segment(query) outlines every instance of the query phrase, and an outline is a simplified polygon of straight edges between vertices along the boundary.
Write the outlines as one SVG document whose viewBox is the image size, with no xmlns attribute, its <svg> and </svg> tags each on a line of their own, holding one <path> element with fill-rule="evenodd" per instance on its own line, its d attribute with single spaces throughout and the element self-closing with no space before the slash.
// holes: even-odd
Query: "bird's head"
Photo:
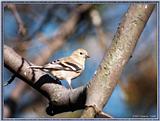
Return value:
<svg viewBox="0 0 160 121">
<path fill-rule="evenodd" d="M 89 55 L 87 51 L 81 48 L 76 50 L 71 54 L 79 58 L 81 58 L 85 59 L 89 58 Z"/>
</svg>

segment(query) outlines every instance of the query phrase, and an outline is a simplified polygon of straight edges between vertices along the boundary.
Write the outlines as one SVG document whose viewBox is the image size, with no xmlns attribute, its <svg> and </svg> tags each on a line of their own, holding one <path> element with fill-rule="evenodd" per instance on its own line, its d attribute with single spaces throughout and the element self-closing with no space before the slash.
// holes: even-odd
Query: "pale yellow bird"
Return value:
<svg viewBox="0 0 160 121">
<path fill-rule="evenodd" d="M 43 66 L 30 66 L 30 68 L 37 69 L 42 69 L 43 71 L 48 72 L 59 79 L 60 80 L 66 80 L 68 82 L 70 89 L 72 89 L 71 84 L 71 80 L 77 77 L 82 73 L 85 68 L 85 62 L 87 58 L 89 58 L 88 52 L 86 50 L 82 49 L 78 49 L 74 51 L 70 56 L 59 59 L 51 62 Z"/>
</svg>

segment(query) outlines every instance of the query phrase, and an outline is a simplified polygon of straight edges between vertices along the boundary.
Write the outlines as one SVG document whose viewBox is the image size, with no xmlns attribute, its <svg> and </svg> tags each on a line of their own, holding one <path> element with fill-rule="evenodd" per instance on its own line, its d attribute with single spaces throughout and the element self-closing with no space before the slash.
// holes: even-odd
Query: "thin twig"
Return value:
<svg viewBox="0 0 160 121">
<path fill-rule="evenodd" d="M 21 18 L 16 8 L 16 5 L 10 3 L 10 4 L 7 5 L 10 10 L 11 8 L 12 13 L 13 11 L 13 15 L 14 15 L 19 27 L 18 32 L 22 35 L 24 35 L 22 36 L 26 35 L 27 30 L 26 29 L 24 23 Z"/>
<path fill-rule="evenodd" d="M 107 43 L 106 45 L 106 34 L 103 29 L 102 24 L 102 20 L 100 15 L 98 11 L 99 10 L 93 9 L 90 11 L 90 15 L 92 22 L 92 24 L 95 26 L 98 38 L 98 39 L 103 50 L 105 51 L 107 47 L 108 48 L 109 47 Z"/>
</svg>

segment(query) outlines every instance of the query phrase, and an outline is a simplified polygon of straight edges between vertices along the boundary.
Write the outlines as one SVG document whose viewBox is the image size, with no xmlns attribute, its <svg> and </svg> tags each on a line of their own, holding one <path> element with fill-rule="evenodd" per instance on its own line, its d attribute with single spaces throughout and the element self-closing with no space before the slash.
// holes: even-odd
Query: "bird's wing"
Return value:
<svg viewBox="0 0 160 121">
<path fill-rule="evenodd" d="M 63 66 L 59 64 L 60 62 L 59 61 L 61 60 L 57 60 L 53 61 L 45 65 L 44 65 L 43 69 L 49 69 L 58 70 L 62 70 L 63 68 Z"/>
<path fill-rule="evenodd" d="M 31 68 L 43 69 L 44 70 L 49 71 L 54 70 L 58 70 L 73 71 L 78 72 L 82 70 L 82 68 L 77 65 L 79 64 L 76 64 L 71 58 L 65 57 L 67 58 L 62 58 L 58 60 L 53 61 L 43 66 L 31 66 Z"/>
<path fill-rule="evenodd" d="M 49 63 L 45 65 L 44 65 L 43 69 L 48 69 L 59 70 L 63 68 L 62 66 L 56 63 L 51 63 L 53 62 Z"/>
<path fill-rule="evenodd" d="M 82 69 L 76 64 L 72 62 L 74 62 L 71 58 L 65 57 L 67 58 L 62 58 L 58 60 L 53 61 L 43 67 L 43 69 L 47 69 L 60 70 L 73 71 L 78 72 Z"/>
<path fill-rule="evenodd" d="M 71 60 L 73 59 L 69 57 L 67 58 L 62 58 L 59 62 L 60 65 L 63 66 L 64 69 L 67 70 L 78 72 L 79 71 L 83 69 L 79 66 L 79 65 L 74 62 L 76 61 Z"/>
</svg>

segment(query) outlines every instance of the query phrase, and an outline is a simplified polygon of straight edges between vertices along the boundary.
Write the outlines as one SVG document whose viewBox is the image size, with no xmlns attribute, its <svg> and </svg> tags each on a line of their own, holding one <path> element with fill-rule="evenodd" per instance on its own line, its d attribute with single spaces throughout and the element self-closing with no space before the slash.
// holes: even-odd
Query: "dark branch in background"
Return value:
<svg viewBox="0 0 160 121">
<path fill-rule="evenodd" d="M 39 19 L 35 21 L 37 22 L 33 25 L 28 33 L 28 35 L 21 39 L 24 41 L 32 39 L 35 35 L 43 26 L 46 22 L 49 16 L 50 12 L 52 12 L 52 10 L 54 6 L 52 5 L 48 5 L 43 9 L 45 10 L 41 13 L 40 14 L 37 18 Z"/>
<path fill-rule="evenodd" d="M 85 98 L 86 100 L 86 94 L 85 92 L 86 88 L 84 87 L 80 87 L 76 89 L 70 90 L 58 84 L 57 78 L 51 77 L 46 73 L 40 70 L 36 70 L 29 69 L 29 65 L 34 65 L 27 61 L 16 53 L 15 51 L 7 46 L 4 46 L 4 55 L 5 67 L 9 69 L 11 72 L 15 73 L 17 77 L 23 80 L 27 83 L 32 87 L 39 91 L 39 92 L 47 98 L 48 98 L 50 102 L 51 102 L 54 109 L 54 114 L 67 111 L 73 111 L 75 110 L 84 108 Z"/>
<path fill-rule="evenodd" d="M 87 91 L 86 107 L 81 117 L 84 118 L 94 118 L 97 113 L 101 112 L 104 106 L 107 102 L 113 91 L 115 87 L 116 86 L 122 71 L 125 65 L 128 61 L 132 53 L 141 34 L 154 8 L 154 4 L 132 4 L 123 18 L 121 23 L 114 38 L 113 37 L 113 42 L 111 46 L 105 55 L 101 64 L 96 74 L 93 79 L 88 86 Z"/>
<path fill-rule="evenodd" d="M 4 87 L 12 83 L 16 77 L 16 74 L 13 74 L 9 80 L 5 83 L 3 84 L 3 88 Z"/>
<path fill-rule="evenodd" d="M 13 15 L 14 15 L 19 27 L 18 31 L 19 33 L 20 34 L 24 36 L 25 36 L 27 31 L 24 25 L 24 23 L 19 14 L 17 10 L 15 5 L 13 4 L 7 4 L 8 8 L 11 9 L 12 13 L 13 11 Z"/>
</svg>

